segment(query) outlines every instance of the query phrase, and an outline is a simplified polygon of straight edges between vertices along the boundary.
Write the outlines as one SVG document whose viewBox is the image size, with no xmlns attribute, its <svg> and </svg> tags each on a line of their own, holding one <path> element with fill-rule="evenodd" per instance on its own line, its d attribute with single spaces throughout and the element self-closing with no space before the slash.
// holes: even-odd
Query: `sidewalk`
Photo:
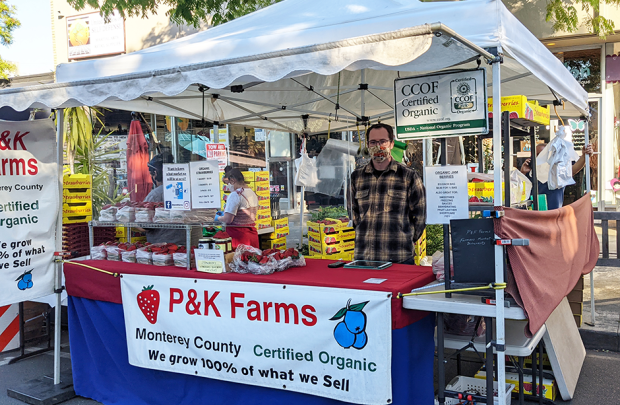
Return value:
<svg viewBox="0 0 620 405">
<path fill-rule="evenodd" d="M 585 275 L 583 318 L 583 324 L 580 331 L 584 344 L 588 349 L 605 350 L 620 352 L 620 268 L 614 267 L 597 267 L 593 270 L 595 305 L 595 324 L 592 323 L 590 299 L 590 275 Z M 611 257 L 616 257 L 616 236 L 615 222 L 609 221 L 609 244 Z M 600 240 L 602 244 L 601 225 L 594 225 Z"/>
</svg>

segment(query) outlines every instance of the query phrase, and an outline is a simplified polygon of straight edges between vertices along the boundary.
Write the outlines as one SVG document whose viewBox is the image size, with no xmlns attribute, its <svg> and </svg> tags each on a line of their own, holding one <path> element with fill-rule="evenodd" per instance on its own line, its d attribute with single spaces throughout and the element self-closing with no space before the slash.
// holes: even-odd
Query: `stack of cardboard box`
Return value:
<svg viewBox="0 0 620 405">
<path fill-rule="evenodd" d="M 346 223 L 336 219 L 331 219 L 327 218 L 325 221 L 317 222 L 308 221 L 308 228 L 309 255 L 316 258 L 333 259 L 352 260 L 355 246 L 355 232 L 352 227 L 348 227 Z"/>
<path fill-rule="evenodd" d="M 63 176 L 63 250 L 69 252 L 75 257 L 89 255 L 89 236 L 88 223 L 92 218 L 92 179 L 90 175 L 75 174 Z"/>
<path fill-rule="evenodd" d="M 285 249 L 287 242 L 286 238 L 289 233 L 289 225 L 288 218 L 283 218 L 279 219 L 271 219 L 271 225 L 274 229 L 274 232 L 264 236 L 261 240 L 261 249 Z"/>
<path fill-rule="evenodd" d="M 91 175 L 77 174 L 63 176 L 63 224 L 86 223 L 92 220 L 92 180 Z"/>
<path fill-rule="evenodd" d="M 245 181 L 248 185 L 256 194 L 258 198 L 258 208 L 256 222 L 256 229 L 262 229 L 271 227 L 272 218 L 271 215 L 270 190 L 269 183 L 269 171 L 243 171 L 242 173 Z M 220 189 L 222 191 L 221 208 L 222 211 L 225 207 L 226 202 L 230 193 L 222 180 L 225 173 L 220 173 Z"/>
<path fill-rule="evenodd" d="M 583 322 L 583 298 L 584 282 L 584 278 L 585 277 L 581 276 L 575 286 L 573 290 L 568 294 L 567 298 L 576 323 L 577 327 L 581 327 Z"/>
</svg>

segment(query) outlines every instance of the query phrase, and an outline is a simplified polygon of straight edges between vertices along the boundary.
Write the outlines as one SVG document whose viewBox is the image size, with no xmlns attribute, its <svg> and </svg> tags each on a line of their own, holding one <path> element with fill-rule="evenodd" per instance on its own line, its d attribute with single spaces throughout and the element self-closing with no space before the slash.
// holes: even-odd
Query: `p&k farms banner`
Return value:
<svg viewBox="0 0 620 405">
<path fill-rule="evenodd" d="M 136 275 L 122 275 L 121 286 L 128 349 L 129 363 L 135 366 L 305 393 L 360 404 L 391 404 L 391 294 L 384 292 L 213 280 L 202 280 Z"/>
<path fill-rule="evenodd" d="M 0 292 L 0 306 L 38 298 L 52 293 L 54 276 L 53 254 L 55 249 L 55 234 L 59 200 L 56 155 L 56 133 L 52 120 L 38 120 L 16 122 L 0 121 Z"/>
</svg>

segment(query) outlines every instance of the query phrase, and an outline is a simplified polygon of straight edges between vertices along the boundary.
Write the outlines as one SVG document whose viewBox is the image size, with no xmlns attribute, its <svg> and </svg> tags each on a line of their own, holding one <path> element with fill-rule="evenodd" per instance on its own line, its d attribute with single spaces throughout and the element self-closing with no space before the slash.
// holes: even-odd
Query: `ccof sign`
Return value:
<svg viewBox="0 0 620 405">
<path fill-rule="evenodd" d="M 482 134 L 488 132 L 488 120 L 486 106 L 486 72 L 482 69 L 471 70 L 398 79 L 394 82 L 396 130 L 398 139 L 418 139 L 441 136 L 452 136 L 470 134 Z"/>
</svg>

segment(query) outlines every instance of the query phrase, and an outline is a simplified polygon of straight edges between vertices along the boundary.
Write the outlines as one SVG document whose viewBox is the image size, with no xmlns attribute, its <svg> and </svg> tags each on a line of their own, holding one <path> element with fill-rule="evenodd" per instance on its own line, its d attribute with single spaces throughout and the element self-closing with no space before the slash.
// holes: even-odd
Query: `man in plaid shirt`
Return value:
<svg viewBox="0 0 620 405">
<path fill-rule="evenodd" d="M 371 158 L 371 162 L 353 172 L 351 178 L 352 221 L 356 231 L 355 246 L 355 260 L 378 260 L 396 263 L 414 264 L 414 244 L 421 236 L 425 228 L 426 214 L 425 191 L 421 178 L 415 170 L 395 161 L 391 156 L 391 151 L 394 146 L 393 128 L 385 124 L 374 124 L 367 131 L 368 148 Z"/>
</svg>

